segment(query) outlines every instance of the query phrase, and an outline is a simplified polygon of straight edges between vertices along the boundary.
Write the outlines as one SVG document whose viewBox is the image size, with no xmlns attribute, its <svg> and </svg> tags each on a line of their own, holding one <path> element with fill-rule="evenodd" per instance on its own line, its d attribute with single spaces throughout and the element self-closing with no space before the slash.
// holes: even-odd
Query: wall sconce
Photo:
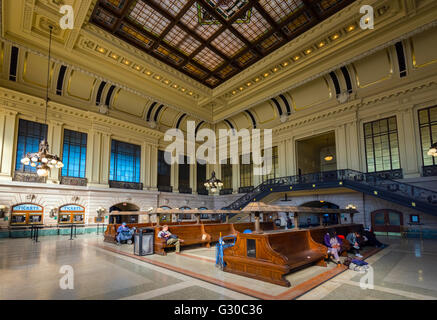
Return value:
<svg viewBox="0 0 437 320">
<path fill-rule="evenodd" d="M 348 204 L 350 205 L 347 205 L 345 209 L 351 210 L 355 210 L 358 208 L 354 205 L 352 204 Z"/>
<path fill-rule="evenodd" d="M 0 218 L 5 218 L 5 215 L 8 211 L 8 207 L 4 205 L 0 205 Z"/>
<path fill-rule="evenodd" d="M 58 211 L 58 208 L 50 208 L 49 215 L 51 218 L 54 218 Z"/>
<path fill-rule="evenodd" d="M 106 209 L 102 207 L 99 207 L 96 211 L 99 218 L 101 218 L 106 211 Z"/>
</svg>

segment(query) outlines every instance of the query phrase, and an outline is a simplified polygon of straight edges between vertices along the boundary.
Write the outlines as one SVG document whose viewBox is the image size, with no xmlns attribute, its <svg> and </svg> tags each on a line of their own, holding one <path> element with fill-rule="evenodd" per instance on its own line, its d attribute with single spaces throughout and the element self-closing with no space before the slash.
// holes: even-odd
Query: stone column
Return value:
<svg viewBox="0 0 437 320">
<path fill-rule="evenodd" d="M 261 232 L 260 221 L 260 214 L 259 212 L 255 212 L 255 232 L 259 233 Z"/>
<path fill-rule="evenodd" d="M 89 135 L 87 153 L 87 171 L 88 185 L 109 188 L 109 168 L 110 164 L 111 142 L 111 134 L 109 128 L 99 127 L 93 127 Z"/>
<path fill-rule="evenodd" d="M 55 121 L 49 121 L 48 126 L 48 131 L 47 140 L 49 144 L 50 152 L 52 154 L 60 156 L 62 152 L 63 125 L 65 125 L 61 122 Z M 47 181 L 52 183 L 59 184 L 61 175 L 61 169 L 51 168 Z"/>
<path fill-rule="evenodd" d="M 298 230 L 299 228 L 298 213 L 296 212 L 294 212 L 294 221 L 295 229 Z"/>
<path fill-rule="evenodd" d="M 153 145 L 149 147 L 151 148 L 150 153 L 149 161 L 150 167 L 150 190 L 157 190 L 157 180 L 158 160 L 158 147 Z"/>
<path fill-rule="evenodd" d="M 15 134 L 18 129 L 17 118 L 17 112 L 12 110 L 2 109 L 0 112 L 0 179 L 10 181 L 12 180 L 14 164 L 13 166 L 13 160 L 15 157 Z"/>
<path fill-rule="evenodd" d="M 281 141 L 278 145 L 278 162 L 279 176 L 282 177 L 287 176 L 287 164 L 286 149 L 286 145 L 285 141 Z"/>
<path fill-rule="evenodd" d="M 293 176 L 297 174 L 296 155 L 295 147 L 295 143 L 294 139 L 289 139 L 285 141 L 285 151 L 286 172 L 285 176 Z"/>
<path fill-rule="evenodd" d="M 397 123 L 399 144 L 400 160 L 401 166 L 403 170 L 404 178 L 411 178 L 420 176 L 421 168 L 421 163 L 418 162 L 418 157 L 413 155 L 421 154 L 421 146 L 417 145 L 414 132 L 415 132 L 415 123 L 413 113 L 413 108 L 411 107 L 406 110 L 403 110 L 397 114 Z"/>
<path fill-rule="evenodd" d="M 143 142 L 141 146 L 141 181 L 143 184 L 143 188 L 144 190 L 148 190 L 150 188 L 151 184 L 150 175 L 151 177 L 151 172 L 150 157 L 151 149 L 150 145 L 144 142 Z"/>
<path fill-rule="evenodd" d="M 232 183 L 233 193 L 238 193 L 238 192 L 240 185 L 240 168 L 239 164 L 235 164 L 233 165 L 232 166 Z"/>
<path fill-rule="evenodd" d="M 336 156 L 337 170 L 346 169 L 348 165 L 347 160 L 348 153 L 346 139 L 346 130 L 345 125 L 341 125 L 336 128 L 335 132 L 336 152 Z"/>
</svg>

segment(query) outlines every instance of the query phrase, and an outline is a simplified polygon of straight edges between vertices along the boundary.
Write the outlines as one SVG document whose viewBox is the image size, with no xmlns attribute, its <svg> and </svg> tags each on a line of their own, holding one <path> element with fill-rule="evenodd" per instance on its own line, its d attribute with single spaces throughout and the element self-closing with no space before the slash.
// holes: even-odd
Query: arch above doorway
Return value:
<svg viewBox="0 0 437 320">
<path fill-rule="evenodd" d="M 340 207 L 333 203 L 321 200 L 317 201 L 312 201 L 299 205 L 302 207 L 320 208 L 331 209 L 339 209 Z M 320 215 L 308 214 L 307 215 L 303 214 L 304 215 L 300 215 L 300 219 L 302 216 L 306 216 L 307 221 L 301 221 L 299 225 L 306 226 L 316 226 L 320 225 Z M 339 223 L 339 218 L 337 214 L 325 214 L 322 221 L 323 225 L 334 225 Z"/>
</svg>

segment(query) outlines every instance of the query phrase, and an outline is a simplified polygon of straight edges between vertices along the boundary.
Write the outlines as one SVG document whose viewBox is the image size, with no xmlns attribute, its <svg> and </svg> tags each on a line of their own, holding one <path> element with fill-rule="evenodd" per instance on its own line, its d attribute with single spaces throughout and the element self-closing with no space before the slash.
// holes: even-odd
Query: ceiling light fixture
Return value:
<svg viewBox="0 0 437 320">
<path fill-rule="evenodd" d="M 437 142 L 436 142 L 432 144 L 427 154 L 430 156 L 437 157 Z"/>
<path fill-rule="evenodd" d="M 26 165 L 30 165 L 32 167 L 36 167 L 38 176 L 44 177 L 48 176 L 51 168 L 61 169 L 64 165 L 60 158 L 56 155 L 49 154 L 49 145 L 46 139 L 45 139 L 40 142 L 38 152 L 34 153 L 27 153 L 25 157 L 21 159 L 21 163 L 26 166 Z M 53 26 L 49 26 L 50 31 L 49 42 L 48 66 L 47 71 L 46 93 L 45 102 L 45 119 L 44 123 L 47 124 L 48 100 L 50 73 L 51 51 L 52 34 Z"/>
<path fill-rule="evenodd" d="M 204 185 L 208 191 L 209 190 L 214 193 L 216 192 L 223 187 L 223 185 L 222 181 L 217 178 L 215 172 L 213 170 L 211 178 L 207 180 L 204 184 Z"/>
</svg>

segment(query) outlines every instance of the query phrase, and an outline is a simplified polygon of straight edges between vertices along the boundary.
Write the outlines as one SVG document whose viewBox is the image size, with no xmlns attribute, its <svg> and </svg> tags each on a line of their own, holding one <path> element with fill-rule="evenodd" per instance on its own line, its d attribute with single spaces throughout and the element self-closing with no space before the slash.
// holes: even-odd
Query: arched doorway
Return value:
<svg viewBox="0 0 437 320">
<path fill-rule="evenodd" d="M 134 223 L 138 223 L 138 214 L 126 215 L 127 214 L 120 215 L 111 215 L 110 218 L 110 223 L 113 224 L 120 224 L 124 222 L 131 224 Z M 125 202 L 121 203 L 119 203 L 114 205 L 110 207 L 109 211 L 110 213 L 114 211 L 123 212 L 138 212 L 140 208 L 137 206 L 133 204 Z"/>
<path fill-rule="evenodd" d="M 302 225 L 303 227 L 318 226 L 320 225 L 320 219 L 319 215 L 311 214 L 299 214 L 300 226 Z M 300 206 L 304 207 L 318 208 L 333 209 L 339 209 L 340 207 L 333 203 L 321 200 L 319 201 L 313 201 L 305 203 Z M 339 223 L 337 214 L 325 214 L 322 221 L 323 225 L 334 225 Z"/>
<path fill-rule="evenodd" d="M 371 215 L 372 230 L 378 232 L 386 232 L 400 233 L 403 225 L 403 215 L 402 213 L 392 209 L 383 209 L 372 212 Z"/>
</svg>

